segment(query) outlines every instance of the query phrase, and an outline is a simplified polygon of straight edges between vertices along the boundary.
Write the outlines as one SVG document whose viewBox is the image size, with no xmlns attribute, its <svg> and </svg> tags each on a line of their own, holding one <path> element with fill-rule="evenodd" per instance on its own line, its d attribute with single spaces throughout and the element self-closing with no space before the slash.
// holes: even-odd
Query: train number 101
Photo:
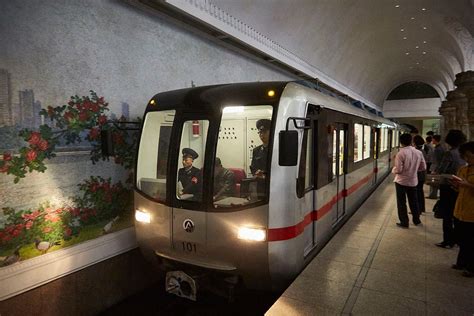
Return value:
<svg viewBox="0 0 474 316">
<path fill-rule="evenodd" d="M 197 250 L 196 244 L 195 243 L 187 242 L 182 242 L 182 250 L 188 252 L 196 252 Z"/>
</svg>

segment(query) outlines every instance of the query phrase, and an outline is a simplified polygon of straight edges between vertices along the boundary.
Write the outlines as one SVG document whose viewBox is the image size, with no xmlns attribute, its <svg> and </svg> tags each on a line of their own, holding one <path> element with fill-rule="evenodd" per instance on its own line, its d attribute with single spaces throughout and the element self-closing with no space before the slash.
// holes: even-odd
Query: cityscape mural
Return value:
<svg viewBox="0 0 474 316">
<path fill-rule="evenodd" d="M 132 186 L 134 159 L 137 132 L 126 129 L 130 118 L 128 102 L 120 102 L 121 114 L 111 113 L 106 98 L 99 96 L 92 90 L 83 96 L 76 95 L 64 100 L 64 104 L 44 106 L 40 100 L 35 99 L 35 90 L 22 87 L 13 87 L 11 83 L 12 74 L 6 69 L 0 69 L 0 166 L 0 183 L 2 190 L 0 197 L 0 268 L 34 257 L 128 227 L 132 225 Z M 115 157 L 102 157 L 100 130 L 110 130 L 115 149 Z"/>
</svg>

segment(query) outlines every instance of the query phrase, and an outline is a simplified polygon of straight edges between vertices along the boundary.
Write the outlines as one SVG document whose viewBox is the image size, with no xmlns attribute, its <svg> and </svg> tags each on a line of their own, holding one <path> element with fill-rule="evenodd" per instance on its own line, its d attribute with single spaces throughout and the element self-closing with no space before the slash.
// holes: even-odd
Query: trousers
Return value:
<svg viewBox="0 0 474 316">
<path fill-rule="evenodd" d="M 396 191 L 397 202 L 398 216 L 401 224 L 405 226 L 409 226 L 409 220 L 407 210 L 406 200 L 408 199 L 408 203 L 412 214 L 413 222 L 416 224 L 420 222 L 419 216 L 420 214 L 418 206 L 417 195 L 417 186 L 411 187 L 402 185 L 398 183 L 395 183 Z"/>
</svg>

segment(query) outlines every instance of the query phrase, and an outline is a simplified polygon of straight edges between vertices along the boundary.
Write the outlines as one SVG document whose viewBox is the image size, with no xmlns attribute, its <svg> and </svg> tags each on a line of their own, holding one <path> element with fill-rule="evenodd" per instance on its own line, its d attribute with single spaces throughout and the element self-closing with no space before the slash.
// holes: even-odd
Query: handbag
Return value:
<svg viewBox="0 0 474 316">
<path fill-rule="evenodd" d="M 442 219 L 443 217 L 443 213 L 441 209 L 439 203 L 440 205 L 440 200 L 437 200 L 433 207 L 433 211 L 434 215 L 435 218 Z"/>
</svg>

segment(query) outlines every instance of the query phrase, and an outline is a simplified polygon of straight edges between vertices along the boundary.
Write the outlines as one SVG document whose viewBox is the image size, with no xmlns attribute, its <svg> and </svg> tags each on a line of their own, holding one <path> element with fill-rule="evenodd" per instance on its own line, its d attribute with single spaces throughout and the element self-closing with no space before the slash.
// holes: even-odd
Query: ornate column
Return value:
<svg viewBox="0 0 474 316">
<path fill-rule="evenodd" d="M 441 128 L 441 134 L 443 138 L 444 138 L 450 129 L 461 129 L 461 122 L 465 121 L 462 109 L 466 107 L 467 103 L 467 99 L 464 93 L 461 92 L 456 89 L 447 93 L 446 101 L 443 101 L 440 108 L 439 107 L 439 112 L 442 117 Z"/>
<path fill-rule="evenodd" d="M 468 71 L 460 73 L 456 76 L 455 84 L 458 90 L 462 91 L 467 99 L 466 102 L 467 102 L 464 108 L 465 118 L 462 123 L 461 128 L 467 136 L 468 140 L 473 141 L 474 139 L 474 71 Z"/>
<path fill-rule="evenodd" d="M 443 101 L 439 111 L 442 117 L 441 127 L 442 135 L 445 136 L 450 129 L 458 129 L 463 131 L 467 135 L 468 139 L 474 138 L 474 71 L 468 71 L 457 74 L 454 83 L 457 87 L 454 91 L 449 91 L 446 98 L 446 101 Z"/>
</svg>

